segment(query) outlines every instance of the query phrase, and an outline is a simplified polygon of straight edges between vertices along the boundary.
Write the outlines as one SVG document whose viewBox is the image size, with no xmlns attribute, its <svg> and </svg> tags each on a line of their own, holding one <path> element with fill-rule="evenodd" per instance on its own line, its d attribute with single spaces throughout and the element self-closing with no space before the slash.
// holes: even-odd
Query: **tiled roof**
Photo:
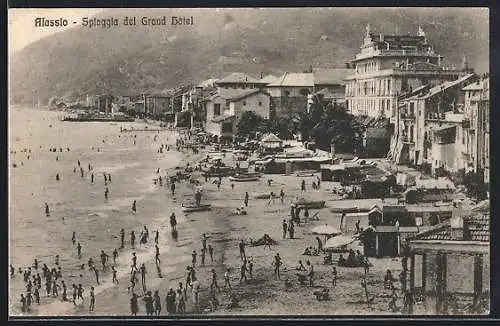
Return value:
<svg viewBox="0 0 500 326">
<path fill-rule="evenodd" d="M 257 80 L 250 76 L 244 73 L 239 72 L 235 72 L 221 79 L 217 80 L 216 84 L 233 83 L 252 83 L 257 82 Z"/>
<path fill-rule="evenodd" d="M 345 68 L 313 68 L 314 84 L 317 85 L 343 85 L 345 77 L 353 73 L 355 69 Z"/>
<path fill-rule="evenodd" d="M 478 82 L 469 85 L 463 88 L 462 90 L 468 91 L 473 90 L 483 90 L 489 83 L 489 78 L 486 79 L 481 81 L 476 81 Z"/>
<path fill-rule="evenodd" d="M 438 94 L 450 88 L 468 80 L 475 76 L 473 75 L 475 74 L 468 74 L 456 80 L 452 81 L 448 81 L 434 87 L 429 90 L 429 92 L 421 96 L 417 95 L 418 98 L 422 99 L 426 99 Z"/>
<path fill-rule="evenodd" d="M 246 91 L 240 94 L 238 94 L 228 99 L 231 101 L 237 101 L 247 97 L 258 93 L 262 93 L 266 95 L 270 95 L 261 89 L 249 89 L 251 90 L 246 90 Z"/>
<path fill-rule="evenodd" d="M 277 77 L 273 75 L 268 75 L 257 81 L 257 83 L 263 84 L 267 84 L 266 85 L 275 81 L 278 77 Z"/>
<path fill-rule="evenodd" d="M 260 140 L 263 142 L 282 142 L 282 140 L 274 134 L 271 133 L 265 136 Z"/>
<path fill-rule="evenodd" d="M 273 87 L 280 87 L 284 86 L 293 87 L 314 87 L 314 77 L 312 73 L 289 73 L 287 72 L 273 82 L 266 86 Z"/>
<path fill-rule="evenodd" d="M 437 179 L 415 179 L 415 186 L 416 188 L 425 189 L 455 189 L 455 186 L 452 181 L 448 179 L 445 177 L 441 177 Z"/>
<path fill-rule="evenodd" d="M 468 241 L 489 242 L 490 238 L 490 215 L 489 214 L 477 214 L 470 216 L 464 217 L 464 237 L 463 241 Z M 430 229 L 420 233 L 411 240 L 454 240 L 451 235 L 451 229 L 450 220 L 448 220 L 435 226 Z"/>
</svg>

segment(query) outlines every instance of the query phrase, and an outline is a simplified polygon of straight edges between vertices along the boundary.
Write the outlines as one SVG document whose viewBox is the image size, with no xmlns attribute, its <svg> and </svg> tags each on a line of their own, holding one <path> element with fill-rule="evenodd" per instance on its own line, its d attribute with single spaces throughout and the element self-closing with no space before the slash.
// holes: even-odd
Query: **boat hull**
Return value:
<svg viewBox="0 0 500 326">
<path fill-rule="evenodd" d="M 183 212 L 195 212 L 206 211 L 211 210 L 211 205 L 203 205 L 199 206 L 183 206 L 182 209 Z"/>
<path fill-rule="evenodd" d="M 255 176 L 249 177 L 236 177 L 230 176 L 229 179 L 230 181 L 239 182 L 249 182 L 256 181 L 260 178 L 258 177 L 253 177 Z"/>
</svg>

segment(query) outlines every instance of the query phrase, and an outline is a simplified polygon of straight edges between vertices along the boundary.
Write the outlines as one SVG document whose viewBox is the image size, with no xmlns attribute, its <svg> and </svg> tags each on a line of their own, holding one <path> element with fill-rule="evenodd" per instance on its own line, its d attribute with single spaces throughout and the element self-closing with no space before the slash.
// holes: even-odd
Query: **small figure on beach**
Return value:
<svg viewBox="0 0 500 326">
<path fill-rule="evenodd" d="M 172 213 L 170 217 L 170 223 L 172 231 L 176 231 L 176 227 L 177 223 L 175 213 Z"/>
<path fill-rule="evenodd" d="M 245 245 L 245 243 L 243 239 L 242 238 L 239 244 L 240 259 L 242 260 L 246 260 Z"/>
<path fill-rule="evenodd" d="M 59 174 L 56 174 L 56 178 L 55 176 L 56 181 L 60 181 L 60 177 Z"/>
<path fill-rule="evenodd" d="M 120 231 L 120 236 L 121 242 L 120 249 L 123 249 L 124 247 L 125 234 L 125 230 L 122 228 Z"/>
<path fill-rule="evenodd" d="M 192 264 L 193 270 L 196 266 L 197 256 L 196 250 L 193 250 L 192 255 L 191 253 L 192 257 Z"/>
<path fill-rule="evenodd" d="M 225 288 L 229 288 L 229 290 L 231 290 L 230 277 L 230 268 L 227 268 L 224 274 L 224 278 L 225 284 L 224 283 Z"/>
<path fill-rule="evenodd" d="M 80 243 L 78 241 L 77 248 L 77 255 L 80 260 L 81 258 L 81 253 L 82 247 Z"/>
<path fill-rule="evenodd" d="M 113 265 L 112 268 L 112 272 L 113 276 L 112 281 L 114 284 L 119 284 L 117 277 L 117 271 Z"/>
<path fill-rule="evenodd" d="M 156 265 L 159 265 L 161 263 L 160 258 L 160 253 L 159 248 L 157 244 L 155 244 L 155 261 Z"/>
<path fill-rule="evenodd" d="M 309 286 L 312 287 L 313 287 L 313 282 L 314 270 L 313 266 L 310 262 L 309 259 L 306 263 L 308 270 Z"/>
<path fill-rule="evenodd" d="M 138 302 L 138 298 L 137 294 L 133 293 L 131 298 L 130 301 L 131 315 L 136 316 L 139 310 Z"/>
<path fill-rule="evenodd" d="M 283 189 L 281 189 L 280 192 L 280 198 L 282 205 L 284 202 L 284 200 L 285 194 Z"/>
<path fill-rule="evenodd" d="M 173 197 L 175 195 L 175 191 L 176 185 L 175 187 L 175 182 L 176 181 L 172 180 L 170 188 L 171 188 L 171 192 Z"/>
<path fill-rule="evenodd" d="M 104 194 L 106 202 L 108 200 L 109 192 L 109 188 L 107 187 L 106 186 Z"/>
<path fill-rule="evenodd" d="M 105 250 L 101 250 L 101 254 L 100 255 L 103 272 L 105 270 L 106 266 L 106 262 L 108 261 L 109 257 L 104 251 Z"/>
<path fill-rule="evenodd" d="M 299 260 L 299 265 L 296 269 L 296 270 L 301 271 L 306 271 L 306 269 L 301 260 Z"/>
<path fill-rule="evenodd" d="M 208 250 L 211 261 L 212 263 L 213 261 L 213 255 L 214 251 L 212 246 L 210 243 L 208 246 Z"/>
<path fill-rule="evenodd" d="M 285 219 L 283 219 L 282 225 L 283 235 L 283 239 L 286 239 L 287 232 L 288 228 L 288 226 Z"/>
<path fill-rule="evenodd" d="M 288 224 L 288 229 L 289 237 L 290 239 L 294 239 L 294 224 L 293 220 L 290 220 Z"/>
<path fill-rule="evenodd" d="M 211 271 L 212 275 L 212 279 L 210 287 L 211 290 L 215 290 L 215 287 L 220 293 L 220 289 L 217 282 L 217 275 L 215 269 L 212 268 Z"/>
<path fill-rule="evenodd" d="M 94 181 L 94 173 L 91 173 L 91 182 L 93 185 Z"/>
<path fill-rule="evenodd" d="M 249 196 L 248 192 L 245 192 L 244 203 L 246 208 L 247 206 L 248 208 Z"/>
<path fill-rule="evenodd" d="M 112 254 L 113 256 L 113 263 L 116 264 L 116 260 L 118 256 L 118 252 L 116 248 L 115 248 Z"/>
<path fill-rule="evenodd" d="M 302 193 L 306 191 L 306 185 L 305 180 L 302 180 L 301 185 L 301 191 Z"/>
<path fill-rule="evenodd" d="M 280 253 L 277 253 L 274 258 L 274 263 L 273 261 L 274 269 L 274 275 L 275 275 L 277 280 L 281 280 L 280 277 L 280 270 L 279 270 L 282 264 L 281 258 L 279 254 Z"/>
<path fill-rule="evenodd" d="M 134 200 L 132 206 L 132 212 L 135 214 L 137 212 L 136 201 L 137 200 Z"/>
<path fill-rule="evenodd" d="M 241 284 L 244 278 L 245 283 L 246 281 L 247 283 L 247 279 L 246 272 L 248 271 L 247 267 L 247 263 L 246 258 L 243 262 L 241 267 L 240 268 L 240 278 L 239 283 Z"/>
<path fill-rule="evenodd" d="M 48 218 L 50 215 L 50 211 L 49 207 L 47 203 L 45 203 L 45 213 Z"/>
<path fill-rule="evenodd" d="M 157 290 L 155 290 L 153 298 L 154 306 L 154 311 L 156 316 L 159 316 L 161 312 L 161 299 L 159 295 L 159 291 Z"/>
<path fill-rule="evenodd" d="M 94 311 L 95 303 L 94 287 L 92 286 L 90 290 L 90 301 L 89 310 L 90 312 Z"/>
<path fill-rule="evenodd" d="M 338 273 L 336 268 L 334 265 L 332 268 L 332 286 L 334 287 L 336 286 L 336 282 Z"/>
<path fill-rule="evenodd" d="M 140 266 L 141 282 L 141 283 L 143 286 L 144 287 L 146 283 L 146 273 L 147 273 L 145 264 L 144 263 Z"/>
</svg>

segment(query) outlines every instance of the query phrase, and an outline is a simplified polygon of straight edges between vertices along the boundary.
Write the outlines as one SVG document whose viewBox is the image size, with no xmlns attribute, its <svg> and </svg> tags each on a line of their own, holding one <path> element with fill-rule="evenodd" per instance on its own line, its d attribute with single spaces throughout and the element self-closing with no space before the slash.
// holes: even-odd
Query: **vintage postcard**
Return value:
<svg viewBox="0 0 500 326">
<path fill-rule="evenodd" d="M 119 316 L 165 318 L 309 315 L 334 316 L 486 315 L 490 309 L 490 193 L 489 10 L 485 8 L 342 8 L 10 9 L 8 13 L 9 79 L 9 313 L 11 317 Z"/>
</svg>

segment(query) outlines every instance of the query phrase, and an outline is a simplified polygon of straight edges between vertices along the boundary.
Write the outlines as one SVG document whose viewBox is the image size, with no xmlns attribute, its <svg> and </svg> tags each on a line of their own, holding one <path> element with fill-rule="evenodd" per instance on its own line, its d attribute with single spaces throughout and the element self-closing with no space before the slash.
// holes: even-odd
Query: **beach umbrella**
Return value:
<svg viewBox="0 0 500 326">
<path fill-rule="evenodd" d="M 355 241 L 356 240 L 352 237 L 347 236 L 343 235 L 338 235 L 327 240 L 324 247 L 326 249 L 333 249 L 342 247 L 347 245 Z"/>
<path fill-rule="evenodd" d="M 341 231 L 334 227 L 326 224 L 325 225 L 317 226 L 315 227 L 311 230 L 312 234 L 321 235 L 337 235 L 342 233 Z"/>
</svg>

